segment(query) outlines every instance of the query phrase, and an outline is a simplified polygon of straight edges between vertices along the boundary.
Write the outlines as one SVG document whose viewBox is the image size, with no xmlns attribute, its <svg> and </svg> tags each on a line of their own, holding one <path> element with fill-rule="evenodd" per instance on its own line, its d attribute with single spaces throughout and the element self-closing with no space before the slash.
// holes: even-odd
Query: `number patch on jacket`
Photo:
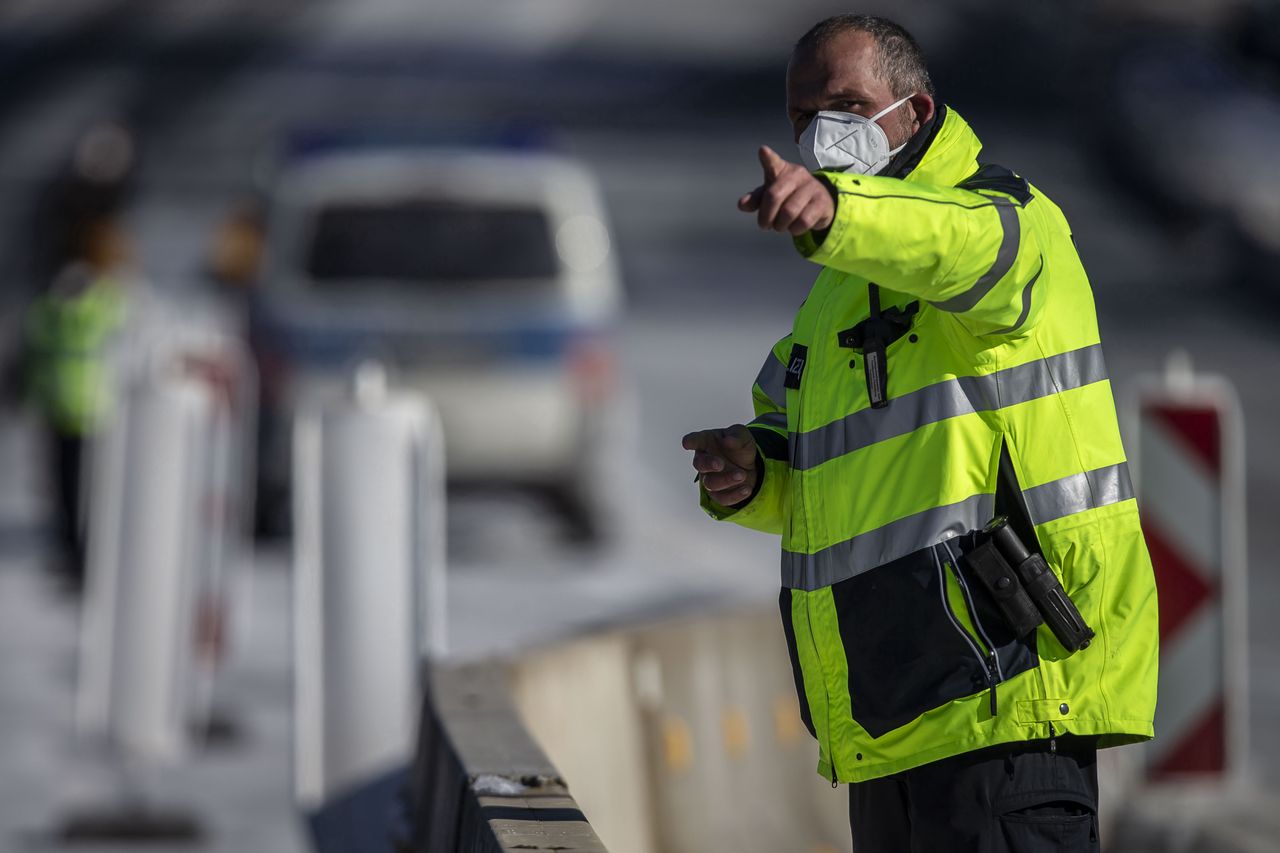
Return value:
<svg viewBox="0 0 1280 853">
<path fill-rule="evenodd" d="M 807 358 L 807 347 L 799 344 L 794 344 L 788 363 L 784 383 L 784 387 L 792 389 L 799 389 L 803 372 Z"/>
</svg>

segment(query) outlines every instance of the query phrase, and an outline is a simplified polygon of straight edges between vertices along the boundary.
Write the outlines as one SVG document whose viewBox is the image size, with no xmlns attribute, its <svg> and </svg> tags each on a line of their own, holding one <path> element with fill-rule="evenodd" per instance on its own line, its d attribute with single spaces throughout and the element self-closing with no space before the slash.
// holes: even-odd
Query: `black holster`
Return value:
<svg viewBox="0 0 1280 853">
<path fill-rule="evenodd" d="M 1061 645 L 1071 653 L 1087 647 L 1095 635 L 1040 554 L 1029 551 L 1009 525 L 1005 516 L 998 516 L 984 530 L 979 544 L 964 555 L 967 563 L 991 595 L 1002 615 L 1017 637 L 1024 636 L 1046 622 Z"/>
</svg>

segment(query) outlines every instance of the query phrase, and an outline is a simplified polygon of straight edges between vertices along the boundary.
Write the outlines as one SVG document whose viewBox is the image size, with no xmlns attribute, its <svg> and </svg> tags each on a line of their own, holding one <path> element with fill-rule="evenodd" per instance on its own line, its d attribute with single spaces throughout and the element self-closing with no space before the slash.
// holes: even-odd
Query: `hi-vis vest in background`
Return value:
<svg viewBox="0 0 1280 853">
<path fill-rule="evenodd" d="M 32 305 L 26 318 L 27 341 L 30 351 L 30 390 L 44 417 L 61 433 L 81 436 L 93 434 L 108 413 L 112 402 L 106 349 L 111 337 L 118 332 L 124 321 L 125 305 L 119 284 L 105 275 L 91 273 L 87 268 L 77 268 L 64 273 L 74 285 L 64 289 L 57 285 Z"/>
<path fill-rule="evenodd" d="M 782 535 L 782 616 L 805 722 L 820 744 L 819 772 L 832 781 L 860 782 L 986 746 L 1069 734 L 1098 736 L 1100 747 L 1152 738 L 1157 668 L 1157 598 L 1101 349 L 1092 292 L 1060 209 L 1008 169 L 978 164 L 979 141 L 959 115 L 943 107 L 899 178 L 820 173 L 837 191 L 837 216 L 825 239 L 797 238 L 799 250 L 824 268 L 795 319 L 792 332 L 775 345 L 752 390 L 756 417 L 749 425 L 763 457 L 763 479 L 751 501 L 736 509 L 718 506 L 702 491 L 703 506 L 713 517 Z M 1089 647 L 1069 655 L 1045 625 L 1026 637 L 1013 637 L 961 557 L 996 511 L 1023 518 L 1023 534 L 1044 556 L 1097 636 Z M 871 314 L 890 319 L 896 330 L 877 352 L 862 335 Z"/>
</svg>

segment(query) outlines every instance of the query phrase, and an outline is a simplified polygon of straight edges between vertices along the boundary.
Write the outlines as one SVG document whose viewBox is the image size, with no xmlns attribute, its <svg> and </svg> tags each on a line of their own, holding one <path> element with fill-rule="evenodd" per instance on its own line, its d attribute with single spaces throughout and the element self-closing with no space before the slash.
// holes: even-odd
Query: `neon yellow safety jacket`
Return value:
<svg viewBox="0 0 1280 853">
<path fill-rule="evenodd" d="M 819 772 L 834 782 L 861 782 L 990 745 L 1070 734 L 1097 736 L 1100 747 L 1152 738 L 1157 669 L 1156 591 L 1104 364 L 1091 289 L 1061 210 L 1008 169 L 977 163 L 981 143 L 959 115 L 942 107 L 897 178 L 821 172 L 837 193 L 836 219 L 820 244 L 810 233 L 796 240 L 800 252 L 823 267 L 788 336 L 774 346 L 752 390 L 756 417 L 749 425 L 759 446 L 763 476 L 752 499 L 734 509 L 716 504 L 701 491 L 709 515 L 782 536 L 782 614 L 804 721 L 819 742 Z M 1096 636 L 1088 647 L 1069 655 L 1045 624 L 1023 638 L 1013 636 L 962 556 L 997 511 L 1023 520 L 1024 539 L 1043 554 Z M 873 312 L 896 328 L 880 359 L 865 334 Z M 885 400 L 871 400 L 882 381 Z"/>
<path fill-rule="evenodd" d="M 101 275 L 79 291 L 64 294 L 55 292 L 43 296 L 31 306 L 26 320 L 28 345 L 30 349 L 30 389 L 36 403 L 54 428 L 65 434 L 84 436 L 93 433 L 108 412 L 110 404 L 106 350 L 109 339 L 122 326 L 125 310 L 119 284 Z"/>
</svg>

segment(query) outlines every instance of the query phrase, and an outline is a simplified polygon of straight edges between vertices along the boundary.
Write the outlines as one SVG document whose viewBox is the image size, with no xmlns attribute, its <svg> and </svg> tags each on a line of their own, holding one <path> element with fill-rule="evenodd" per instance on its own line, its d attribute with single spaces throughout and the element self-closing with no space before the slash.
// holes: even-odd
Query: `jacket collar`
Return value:
<svg viewBox="0 0 1280 853">
<path fill-rule="evenodd" d="M 934 117 L 914 135 L 902 152 L 897 155 L 883 174 L 908 181 L 943 186 L 955 186 L 978 170 L 977 157 L 983 145 L 962 117 L 945 105 L 939 105 Z"/>
</svg>

